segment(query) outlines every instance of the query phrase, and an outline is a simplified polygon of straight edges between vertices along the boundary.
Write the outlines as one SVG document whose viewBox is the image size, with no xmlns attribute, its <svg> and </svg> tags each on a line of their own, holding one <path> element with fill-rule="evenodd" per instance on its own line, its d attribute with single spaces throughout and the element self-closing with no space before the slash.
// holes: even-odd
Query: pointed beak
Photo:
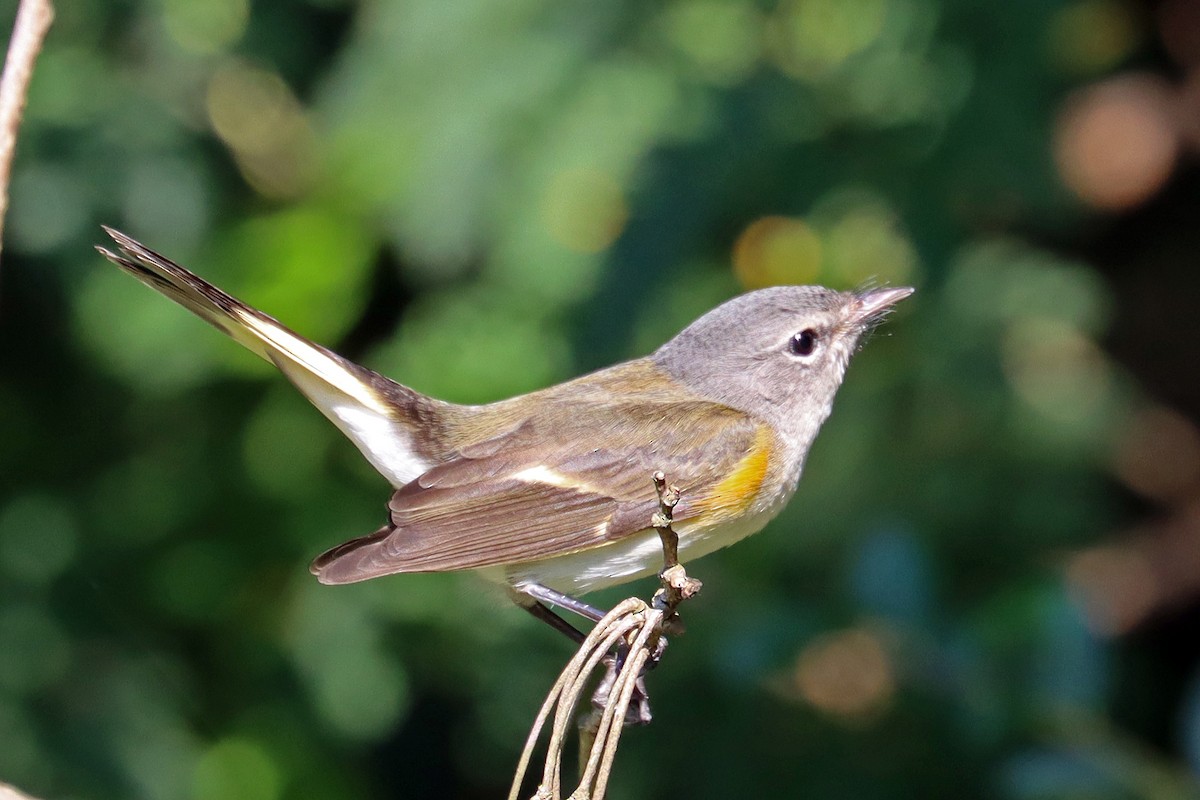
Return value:
<svg viewBox="0 0 1200 800">
<path fill-rule="evenodd" d="M 912 294 L 915 290 L 910 287 L 879 288 L 857 294 L 856 305 L 852 312 L 852 320 L 860 324 L 867 324 L 877 319 L 886 312 L 896 303 Z"/>
</svg>

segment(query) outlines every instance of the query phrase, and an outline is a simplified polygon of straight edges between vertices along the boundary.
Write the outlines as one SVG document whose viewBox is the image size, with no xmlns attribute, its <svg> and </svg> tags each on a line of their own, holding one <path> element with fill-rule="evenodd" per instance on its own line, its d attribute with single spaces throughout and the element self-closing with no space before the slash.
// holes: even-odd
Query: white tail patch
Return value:
<svg viewBox="0 0 1200 800">
<path fill-rule="evenodd" d="M 118 231 L 105 227 L 125 255 L 118 256 L 99 246 L 99 252 L 142 282 L 210 322 L 257 355 L 274 363 L 313 404 L 354 442 L 369 462 L 396 487 L 404 486 L 433 465 L 416 453 L 411 430 L 385 397 L 363 378 L 360 368 L 282 327 L 279 323 L 247 307 L 238 300 Z"/>
<path fill-rule="evenodd" d="M 238 312 L 238 320 L 271 347 L 345 395 L 381 414 L 387 413 L 387 407 L 374 391 L 344 366 L 301 337 L 254 315 Z"/>
<path fill-rule="evenodd" d="M 404 423 L 398 421 L 390 406 L 373 388 L 339 361 L 297 335 L 254 315 L 240 312 L 236 319 L 269 348 L 273 361 L 297 388 L 356 445 L 372 465 L 395 487 L 403 486 L 429 469 L 433 465 L 416 454 L 411 433 Z"/>
<path fill-rule="evenodd" d="M 402 426 L 387 416 L 383 416 L 364 406 L 337 400 L 339 395 L 329 395 L 327 400 L 317 398 L 316 393 L 305 387 L 299 387 L 358 447 L 375 468 L 396 488 L 408 483 L 429 469 L 433 464 L 418 457 L 414 451 L 411 436 Z"/>
</svg>

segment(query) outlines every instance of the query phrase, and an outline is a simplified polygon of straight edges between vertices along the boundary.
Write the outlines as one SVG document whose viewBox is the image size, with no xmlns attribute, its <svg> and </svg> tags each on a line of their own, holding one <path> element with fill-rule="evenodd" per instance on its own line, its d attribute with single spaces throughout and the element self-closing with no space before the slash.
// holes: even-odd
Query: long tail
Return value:
<svg viewBox="0 0 1200 800">
<path fill-rule="evenodd" d="M 104 229 L 120 249 L 120 255 L 98 245 L 96 249 L 120 268 L 199 316 L 261 357 L 275 364 L 319 410 L 334 422 L 358 447 L 381 474 L 398 487 L 410 481 L 435 463 L 421 442 L 426 439 L 424 427 L 437 418 L 441 404 L 344 358 L 296 334 L 271 317 L 242 302 L 124 234 L 105 225 Z M 418 413 L 422 419 L 421 427 L 416 424 Z"/>
</svg>

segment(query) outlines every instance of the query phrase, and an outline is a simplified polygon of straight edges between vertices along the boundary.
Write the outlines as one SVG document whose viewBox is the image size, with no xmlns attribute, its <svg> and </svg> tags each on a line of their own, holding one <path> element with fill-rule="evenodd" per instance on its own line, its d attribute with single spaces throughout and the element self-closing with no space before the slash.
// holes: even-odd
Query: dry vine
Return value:
<svg viewBox="0 0 1200 800">
<path fill-rule="evenodd" d="M 1 235 L 8 204 L 8 191 L 17 135 L 35 62 L 54 15 L 50 0 L 21 0 L 18 10 L 0 84 L 0 231 Z"/>
<path fill-rule="evenodd" d="M 594 672 L 604 663 L 606 670 L 592 696 L 592 711 L 579 720 L 581 775 L 576 789 L 569 795 L 570 800 L 602 800 L 624 725 L 649 723 L 651 717 L 644 684 L 644 672 L 658 663 L 666 645 L 665 634 L 678 635 L 684 631 L 676 610 L 680 602 L 695 595 L 701 587 L 700 581 L 688 577 L 677 556 L 678 537 L 672 527 L 673 511 L 680 498 L 679 489 L 668 485 L 661 470 L 652 476 L 660 508 L 651 521 L 662 541 L 665 567 L 659 576 L 662 584 L 649 605 L 635 596 L 622 601 L 597 623 L 551 689 L 532 726 L 511 787 L 509 800 L 516 800 L 544 725 L 553 711 L 554 719 L 540 785 L 531 800 L 562 800 L 562 755 L 575 710 Z"/>
<path fill-rule="evenodd" d="M 8 204 L 8 191 L 17 135 L 35 62 L 54 15 L 50 0 L 21 0 L 0 81 L 0 236 L 2 232 Z M 8 784 L 0 783 L 0 800 L 34 800 Z"/>
</svg>

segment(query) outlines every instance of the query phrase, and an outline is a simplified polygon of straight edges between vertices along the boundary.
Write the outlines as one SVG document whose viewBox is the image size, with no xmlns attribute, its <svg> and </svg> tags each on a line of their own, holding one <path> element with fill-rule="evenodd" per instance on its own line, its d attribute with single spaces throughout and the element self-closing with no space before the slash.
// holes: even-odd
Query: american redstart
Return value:
<svg viewBox="0 0 1200 800">
<path fill-rule="evenodd" d="M 652 354 L 519 397 L 480 406 L 456 405 L 431 398 L 356 364 L 304 338 L 120 232 L 105 227 L 122 254 L 97 247 L 105 257 L 271 362 L 350 439 L 394 488 L 385 525 L 372 534 L 346 542 L 317 557 L 310 569 L 323 584 L 350 583 L 396 573 L 475 570 L 510 587 L 517 602 L 545 620 L 549 612 L 538 600 L 596 616 L 574 596 L 658 572 L 663 549 L 650 521 L 659 504 L 651 475 L 660 470 L 682 493 L 673 515 L 681 561 L 695 559 L 758 531 L 781 510 L 794 492 L 809 448 L 824 421 L 861 335 L 913 289 L 889 288 L 850 293 L 812 286 L 782 286 L 745 293 L 705 314 Z"/>
</svg>

